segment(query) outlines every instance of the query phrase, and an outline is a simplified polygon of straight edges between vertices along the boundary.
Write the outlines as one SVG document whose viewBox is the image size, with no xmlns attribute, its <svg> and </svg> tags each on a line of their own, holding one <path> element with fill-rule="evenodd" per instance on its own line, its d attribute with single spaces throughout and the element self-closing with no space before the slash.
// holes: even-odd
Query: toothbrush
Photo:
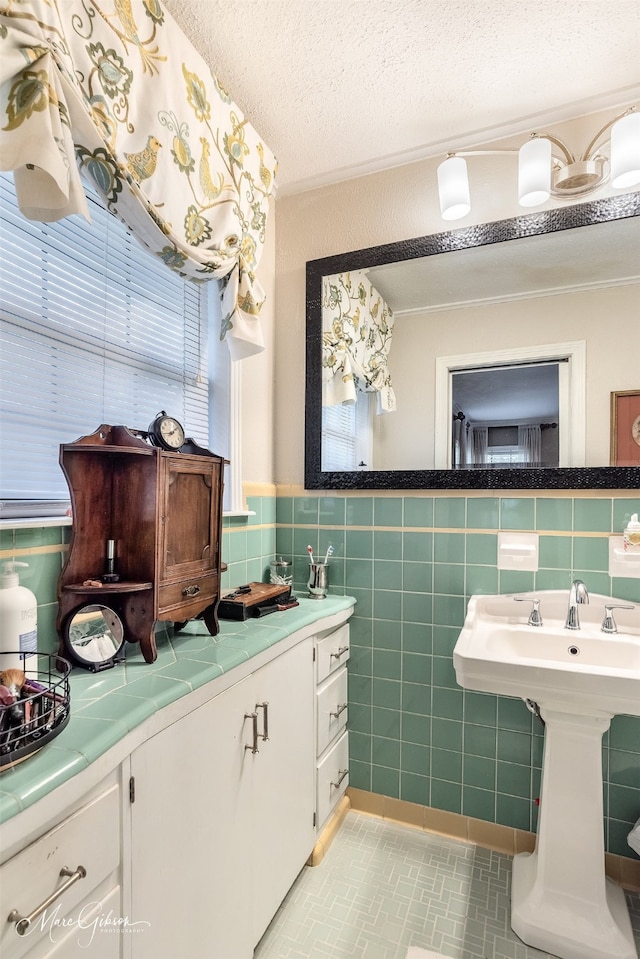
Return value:
<svg viewBox="0 0 640 959">
<path fill-rule="evenodd" d="M 325 566 L 327 564 L 330 557 L 333 554 L 334 550 L 333 545 L 329 545 L 327 549 L 324 561 Z"/>
<path fill-rule="evenodd" d="M 307 548 L 310 558 L 310 563 L 314 565 L 313 549 L 311 545 L 308 545 Z"/>
</svg>

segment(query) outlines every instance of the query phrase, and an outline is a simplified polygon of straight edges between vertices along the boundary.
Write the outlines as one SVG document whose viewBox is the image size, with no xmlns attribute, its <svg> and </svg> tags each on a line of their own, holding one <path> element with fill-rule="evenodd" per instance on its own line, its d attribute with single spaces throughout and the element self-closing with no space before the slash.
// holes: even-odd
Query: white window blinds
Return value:
<svg viewBox="0 0 640 959">
<path fill-rule="evenodd" d="M 371 393 L 356 392 L 357 403 L 345 403 L 332 406 L 322 406 L 322 471 L 352 471 L 372 468 L 371 459 L 372 454 Z"/>
<path fill-rule="evenodd" d="M 0 399 L 1 499 L 66 500 L 69 492 L 58 462 L 60 444 L 71 442 L 106 422 L 145 430 L 157 412 L 163 408 L 183 422 L 187 435 L 208 446 L 207 285 L 185 281 L 140 246 L 120 221 L 106 211 L 95 199 L 90 199 L 91 225 L 77 215 L 49 225 L 27 221 L 17 210 L 11 177 L 0 176 Z"/>
</svg>

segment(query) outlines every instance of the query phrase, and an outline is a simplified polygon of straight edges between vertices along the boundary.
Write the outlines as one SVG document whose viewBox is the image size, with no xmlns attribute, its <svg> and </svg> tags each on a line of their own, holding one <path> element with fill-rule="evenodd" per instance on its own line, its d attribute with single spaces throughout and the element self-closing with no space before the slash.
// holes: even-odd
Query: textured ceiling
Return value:
<svg viewBox="0 0 640 959">
<path fill-rule="evenodd" d="M 164 4 L 279 159 L 278 189 L 281 196 L 380 169 L 488 141 L 600 109 L 625 105 L 639 99 L 640 5 L 636 0 L 339 0 L 164 0 Z"/>
</svg>

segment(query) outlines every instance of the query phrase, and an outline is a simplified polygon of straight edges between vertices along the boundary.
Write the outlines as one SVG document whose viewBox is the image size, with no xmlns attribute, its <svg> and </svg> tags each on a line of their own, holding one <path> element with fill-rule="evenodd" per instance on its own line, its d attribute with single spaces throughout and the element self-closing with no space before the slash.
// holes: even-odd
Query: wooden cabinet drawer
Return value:
<svg viewBox="0 0 640 959">
<path fill-rule="evenodd" d="M 329 750 L 317 766 L 317 820 L 318 828 L 321 828 L 339 800 L 345 792 L 349 782 L 348 769 L 348 733 L 345 731 L 335 744 Z"/>
<path fill-rule="evenodd" d="M 328 635 L 317 641 L 316 681 L 320 683 L 344 664 L 349 659 L 349 624 L 347 623 Z"/>
<path fill-rule="evenodd" d="M 338 672 L 331 676 L 318 688 L 316 696 L 317 714 L 317 755 L 319 758 L 327 747 L 346 726 L 348 713 L 347 676 L 346 666 L 342 666 Z"/>
<path fill-rule="evenodd" d="M 120 794 L 118 785 L 114 785 L 0 866 L 0 949 L 3 959 L 19 959 L 41 942 L 51 944 L 63 938 L 66 930 L 74 923 L 78 932 L 79 912 L 76 908 L 112 873 L 117 880 L 120 866 Z M 62 870 L 76 871 L 81 865 L 87 874 L 73 883 L 35 920 L 24 935 L 17 934 L 15 922 L 5 921 L 14 909 L 22 916 L 27 916 L 64 884 L 68 877 L 60 875 Z"/>
<path fill-rule="evenodd" d="M 160 586 L 158 592 L 158 605 L 160 613 L 173 609 L 179 609 L 187 614 L 191 603 L 198 607 L 198 611 L 203 608 L 203 602 L 209 601 L 213 602 L 217 592 L 217 585 L 218 579 L 217 574 L 209 574 L 205 576 L 199 576 Z M 181 615 L 180 619 L 186 619 L 189 615 Z"/>
</svg>

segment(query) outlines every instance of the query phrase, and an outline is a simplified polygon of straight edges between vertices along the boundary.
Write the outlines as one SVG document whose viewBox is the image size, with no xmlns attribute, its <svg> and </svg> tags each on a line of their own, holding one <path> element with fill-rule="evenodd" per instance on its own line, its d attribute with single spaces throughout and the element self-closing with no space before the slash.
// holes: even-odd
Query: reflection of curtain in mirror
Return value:
<svg viewBox="0 0 640 959">
<path fill-rule="evenodd" d="M 456 469 L 464 468 L 467 464 L 466 459 L 466 441 L 467 425 L 465 422 L 465 415 L 461 411 L 453 416 L 452 439 L 451 462 L 451 468 Z"/>
<path fill-rule="evenodd" d="M 470 459 L 473 465 L 478 466 L 486 463 L 488 443 L 488 427 L 471 427 L 471 447 L 470 451 L 471 455 Z"/>
<path fill-rule="evenodd" d="M 393 412 L 397 406 L 387 363 L 391 346 L 394 323 L 393 313 L 375 288 L 368 280 L 365 271 L 354 271 L 323 278 L 322 323 L 323 328 L 322 357 L 323 406 L 356 402 L 358 392 L 376 393 L 378 413 Z"/>
<path fill-rule="evenodd" d="M 534 465 L 541 463 L 542 459 L 541 442 L 541 430 L 539 425 L 526 425 L 522 426 L 518 426 L 518 447 L 524 451 L 524 459 L 527 464 Z"/>
</svg>

